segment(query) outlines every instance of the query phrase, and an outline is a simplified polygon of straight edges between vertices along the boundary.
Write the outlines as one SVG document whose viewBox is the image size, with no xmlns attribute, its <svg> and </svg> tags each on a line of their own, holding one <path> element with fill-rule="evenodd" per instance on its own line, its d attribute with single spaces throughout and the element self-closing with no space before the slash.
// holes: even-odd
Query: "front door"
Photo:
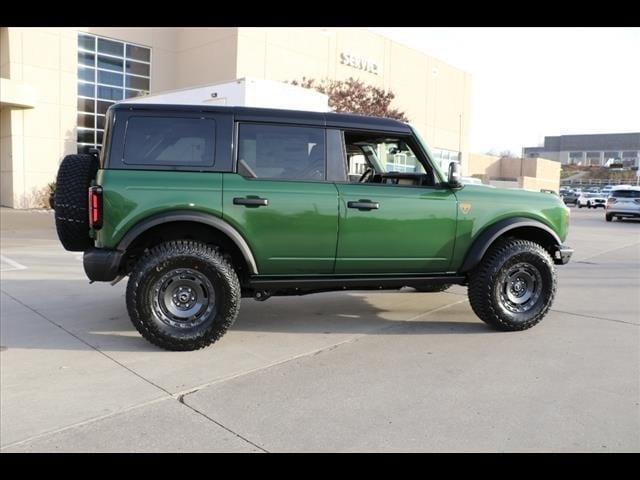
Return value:
<svg viewBox="0 0 640 480">
<path fill-rule="evenodd" d="M 348 182 L 336 183 L 340 198 L 339 233 L 335 273 L 406 274 L 446 272 L 451 261 L 456 233 L 457 200 L 454 193 L 449 189 L 439 185 L 439 180 L 426 159 L 419 159 L 414 152 L 420 151 L 409 140 L 391 135 L 353 133 L 345 132 L 345 140 L 348 165 Z"/>
<path fill-rule="evenodd" d="M 335 185 L 326 181 L 325 132 L 322 127 L 303 127 L 254 123 L 242 123 L 238 125 L 237 173 L 224 174 L 223 183 L 223 217 L 242 234 L 254 253 L 260 275 L 320 274 L 333 272 L 337 239 L 338 219 L 338 197 Z"/>
</svg>

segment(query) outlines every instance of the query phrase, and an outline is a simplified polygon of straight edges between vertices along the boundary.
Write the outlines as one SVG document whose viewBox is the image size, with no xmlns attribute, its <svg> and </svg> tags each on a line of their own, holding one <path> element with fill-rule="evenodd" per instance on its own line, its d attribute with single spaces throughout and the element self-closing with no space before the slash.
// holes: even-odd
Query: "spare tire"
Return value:
<svg viewBox="0 0 640 480">
<path fill-rule="evenodd" d="M 93 155 L 80 154 L 78 155 L 68 155 L 63 159 L 58 171 L 54 199 L 55 219 L 57 234 L 64 248 L 70 251 L 85 251 L 93 245 L 93 241 L 89 236 L 88 199 L 88 189 L 97 172 L 99 165 L 97 157 Z"/>
</svg>

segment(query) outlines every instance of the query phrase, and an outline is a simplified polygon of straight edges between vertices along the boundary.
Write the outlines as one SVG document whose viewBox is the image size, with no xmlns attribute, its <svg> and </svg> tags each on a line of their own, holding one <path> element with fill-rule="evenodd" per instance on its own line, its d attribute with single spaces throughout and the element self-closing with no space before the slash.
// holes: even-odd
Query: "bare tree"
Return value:
<svg viewBox="0 0 640 480">
<path fill-rule="evenodd" d="M 301 81 L 293 80 L 291 84 L 315 90 L 327 95 L 329 99 L 329 106 L 334 112 L 355 113 L 372 116 L 392 118 L 401 121 L 408 122 L 408 118 L 405 113 L 396 108 L 390 107 L 395 95 L 392 91 L 366 84 L 360 80 L 351 77 L 346 80 L 334 80 L 326 78 L 320 81 L 303 77 Z"/>
</svg>

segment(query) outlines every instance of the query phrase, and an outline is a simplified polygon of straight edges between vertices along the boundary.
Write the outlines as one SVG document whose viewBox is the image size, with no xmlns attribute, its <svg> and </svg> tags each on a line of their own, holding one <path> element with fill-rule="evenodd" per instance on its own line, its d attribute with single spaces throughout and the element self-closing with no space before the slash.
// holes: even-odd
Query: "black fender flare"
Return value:
<svg viewBox="0 0 640 480">
<path fill-rule="evenodd" d="M 118 243 L 117 250 L 125 252 L 132 242 L 147 230 L 161 224 L 179 221 L 187 221 L 204 224 L 215 228 L 227 235 L 236 245 L 245 259 L 250 274 L 255 275 L 259 274 L 255 258 L 249 246 L 244 238 L 237 230 L 222 219 L 214 215 L 202 212 L 185 210 L 178 210 L 169 212 L 160 213 L 150 216 L 133 226 L 123 237 Z"/>
<path fill-rule="evenodd" d="M 523 227 L 535 228 L 541 230 L 544 234 L 548 236 L 549 243 L 557 247 L 561 246 L 562 242 L 556 233 L 549 227 L 540 221 L 524 217 L 514 217 L 502 220 L 490 226 L 477 236 L 466 255 L 459 273 L 466 273 L 473 269 L 481 260 L 493 242 L 508 231 Z"/>
</svg>

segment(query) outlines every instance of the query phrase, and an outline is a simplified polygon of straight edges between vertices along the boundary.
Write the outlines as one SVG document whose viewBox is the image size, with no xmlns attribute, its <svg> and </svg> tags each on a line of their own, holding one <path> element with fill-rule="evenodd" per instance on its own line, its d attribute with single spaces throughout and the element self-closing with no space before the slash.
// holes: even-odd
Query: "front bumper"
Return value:
<svg viewBox="0 0 640 480">
<path fill-rule="evenodd" d="M 122 258 L 124 253 L 117 250 L 95 248 L 91 248 L 83 253 L 83 264 L 86 275 L 92 281 L 101 281 L 108 282 L 114 280 L 118 275 Z"/>
<path fill-rule="evenodd" d="M 575 250 L 565 245 L 561 245 L 556 248 L 554 255 L 554 263 L 560 265 L 564 265 L 568 263 L 571 257 Z"/>
</svg>

